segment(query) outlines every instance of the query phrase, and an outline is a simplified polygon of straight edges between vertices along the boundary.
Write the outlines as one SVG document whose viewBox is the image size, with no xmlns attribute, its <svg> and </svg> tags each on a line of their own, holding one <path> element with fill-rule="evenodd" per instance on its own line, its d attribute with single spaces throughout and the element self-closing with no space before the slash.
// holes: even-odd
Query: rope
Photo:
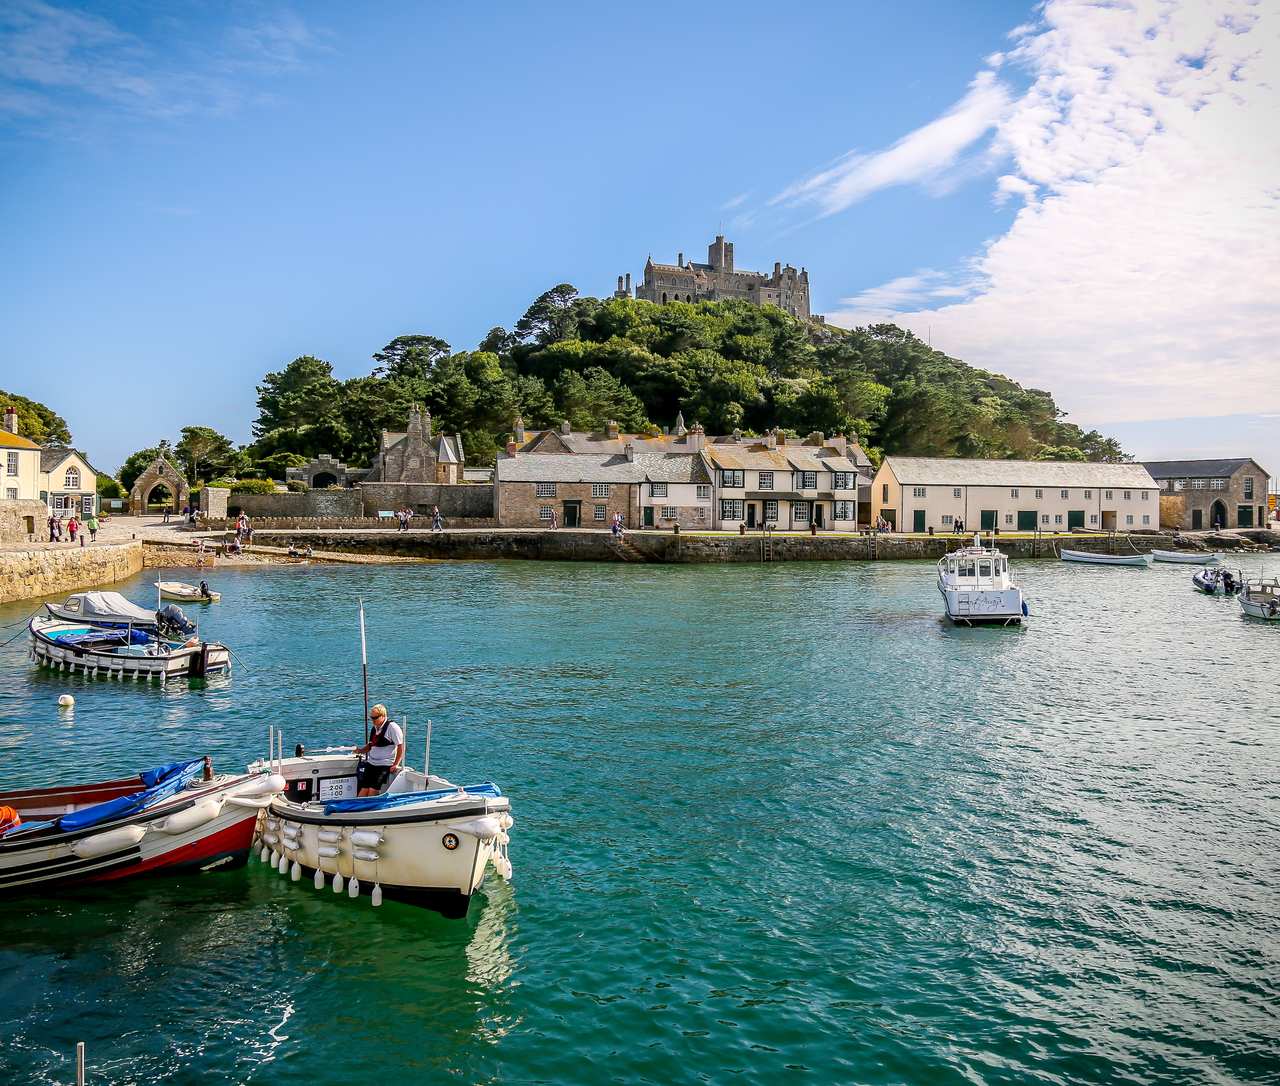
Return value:
<svg viewBox="0 0 1280 1086">
<path fill-rule="evenodd" d="M 226 645 L 229 653 L 236 661 L 238 665 L 242 667 L 247 671 L 251 671 L 253 669 L 248 668 L 230 646 Z"/>
<path fill-rule="evenodd" d="M 19 637 L 25 631 L 19 628 L 18 632 L 13 635 L 5 641 L 3 643 L 0 647 L 6 646 Z M 23 621 L 29 625 L 30 621 L 41 612 L 37 611 Z"/>
</svg>

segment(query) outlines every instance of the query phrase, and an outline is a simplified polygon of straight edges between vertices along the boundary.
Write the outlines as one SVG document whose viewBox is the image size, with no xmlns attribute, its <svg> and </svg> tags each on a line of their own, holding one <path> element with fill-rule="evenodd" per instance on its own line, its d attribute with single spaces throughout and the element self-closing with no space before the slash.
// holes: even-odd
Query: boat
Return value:
<svg viewBox="0 0 1280 1086">
<path fill-rule="evenodd" d="M 184 639 L 196 632 L 196 627 L 175 604 L 170 604 L 152 611 L 135 604 L 119 593 L 102 591 L 73 593 L 62 603 L 46 603 L 46 609 L 51 616 L 64 621 L 85 623 L 95 627 L 107 629 L 127 629 L 132 628 L 163 633 L 167 636 Z"/>
<path fill-rule="evenodd" d="M 493 782 L 460 787 L 437 775 L 402 767 L 382 795 L 356 797 L 357 756 L 352 747 L 329 747 L 315 753 L 253 763 L 248 770 L 255 775 L 269 772 L 282 778 L 285 786 L 260 816 L 256 844 L 263 860 L 296 882 L 306 877 L 318 891 L 327 886 L 354 899 L 367 887 L 373 906 L 380 905 L 384 896 L 437 911 L 449 919 L 460 919 L 468 913 L 470 900 L 483 883 L 490 864 L 504 879 L 511 879 L 508 831 L 513 824 L 509 800 Z"/>
<path fill-rule="evenodd" d="M 1237 597 L 1241 608 L 1245 615 L 1267 621 L 1280 621 L 1280 578 L 1273 577 L 1269 579 L 1260 577 L 1249 579 L 1245 581 Z"/>
<path fill-rule="evenodd" d="M 177 581 L 162 581 L 156 583 L 161 598 L 187 602 L 196 602 L 207 603 L 220 601 L 220 593 L 209 589 L 206 583 L 202 582 L 199 586 Z"/>
<path fill-rule="evenodd" d="M 1151 553 L 1153 560 L 1157 562 L 1199 565 L 1211 565 L 1221 561 L 1222 555 L 1216 552 L 1187 552 L 1167 551 L 1155 549 Z"/>
<path fill-rule="evenodd" d="M 1145 554 L 1121 555 L 1111 555 L 1063 549 L 1060 552 L 1060 560 L 1065 561 L 1087 563 L 1112 566 L 1129 566 L 1146 567 L 1150 565 L 1152 560 L 1151 555 Z"/>
<path fill-rule="evenodd" d="M 170 643 L 161 635 L 135 628 L 105 628 L 38 615 L 30 621 L 31 656 L 38 664 L 60 670 L 125 679 L 160 679 L 199 676 L 230 670 L 230 651 L 226 645 L 193 637 L 182 643 Z"/>
<path fill-rule="evenodd" d="M 1191 577 L 1194 588 L 1203 593 L 1218 596 L 1233 596 L 1239 591 L 1243 582 L 1242 574 L 1222 568 L 1204 568 L 1196 571 Z"/>
<path fill-rule="evenodd" d="M 949 619 L 956 624 L 965 625 L 985 624 L 1018 625 L 1029 614 L 1021 590 L 1013 581 L 1009 572 L 1007 556 L 994 547 L 983 547 L 980 535 L 975 535 L 972 544 L 947 554 L 938 563 L 938 586 Z"/>
<path fill-rule="evenodd" d="M 244 863 L 250 851 L 260 811 L 284 785 L 268 773 L 214 774 L 209 759 L 202 757 L 150 769 L 132 777 L 80 785 L 68 785 L 0 792 L 0 894 L 35 893 L 79 883 L 119 880 L 141 875 L 208 870 Z"/>
</svg>

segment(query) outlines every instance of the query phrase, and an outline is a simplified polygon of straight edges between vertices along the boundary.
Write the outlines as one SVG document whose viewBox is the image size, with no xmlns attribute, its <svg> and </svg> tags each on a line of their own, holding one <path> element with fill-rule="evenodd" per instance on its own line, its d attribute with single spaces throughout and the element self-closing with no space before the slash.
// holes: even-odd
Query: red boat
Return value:
<svg viewBox="0 0 1280 1086">
<path fill-rule="evenodd" d="M 0 792 L 0 894 L 41 893 L 50 887 L 182 871 L 201 871 L 243 863 L 247 858 L 259 810 L 284 786 L 280 777 L 267 773 L 214 775 L 206 757 L 147 770 L 133 777 L 90 784 Z"/>
</svg>

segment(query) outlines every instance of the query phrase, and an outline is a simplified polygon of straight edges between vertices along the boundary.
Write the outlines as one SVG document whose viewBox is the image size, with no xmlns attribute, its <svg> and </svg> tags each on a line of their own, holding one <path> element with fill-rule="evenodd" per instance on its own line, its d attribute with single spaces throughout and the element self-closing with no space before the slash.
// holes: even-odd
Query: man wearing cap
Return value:
<svg viewBox="0 0 1280 1086">
<path fill-rule="evenodd" d="M 356 748 L 356 752 L 364 757 L 358 770 L 358 797 L 375 796 L 386 788 L 393 771 L 401 765 L 405 752 L 404 734 L 400 726 L 387 718 L 387 711 L 384 705 L 378 704 L 370 709 L 371 730 L 368 741 L 364 746 Z"/>
</svg>

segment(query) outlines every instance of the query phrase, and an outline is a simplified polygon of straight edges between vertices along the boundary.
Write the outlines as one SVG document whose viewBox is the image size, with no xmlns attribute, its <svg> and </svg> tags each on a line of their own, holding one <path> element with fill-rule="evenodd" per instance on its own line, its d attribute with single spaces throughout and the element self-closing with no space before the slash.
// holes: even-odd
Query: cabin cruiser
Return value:
<svg viewBox="0 0 1280 1086">
<path fill-rule="evenodd" d="M 169 604 L 152 611 L 135 604 L 119 593 L 107 591 L 75 592 L 62 603 L 46 603 L 46 609 L 52 617 L 68 622 L 81 623 L 104 629 L 133 629 L 158 632 L 169 637 L 183 639 L 196 633 L 196 627 L 176 605 Z"/>
<path fill-rule="evenodd" d="M 1267 578 L 1258 577 L 1246 580 L 1241 588 L 1237 598 L 1244 615 L 1269 621 L 1280 621 L 1280 578 L 1275 577 Z"/>
<path fill-rule="evenodd" d="M 1018 625 L 1029 613 L 1020 589 L 1013 581 L 1009 572 L 1007 556 L 994 547 L 983 547 L 980 535 L 975 534 L 972 545 L 948 553 L 938 562 L 938 586 L 948 616 L 955 624 L 966 625 L 993 623 L 1005 625 Z"/>
<path fill-rule="evenodd" d="M 357 755 L 352 747 L 329 747 L 314 753 L 257 762 L 249 767 L 250 773 L 270 773 L 283 779 L 284 787 L 259 818 L 257 842 L 262 859 L 293 880 L 309 879 L 317 890 L 329 885 L 334 892 L 360 897 L 362 886 L 369 890 L 372 905 L 380 905 L 384 896 L 433 909 L 452 919 L 465 917 L 472 895 L 481 887 L 490 864 L 506 880 L 513 874 L 507 851 L 512 820 L 509 800 L 493 782 L 460 787 L 430 772 L 401 767 L 383 794 L 356 797 Z"/>
<path fill-rule="evenodd" d="M 194 636 L 181 643 L 171 643 L 161 634 L 133 627 L 109 628 L 38 615 L 29 622 L 32 659 L 40 665 L 62 670 L 114 678 L 167 680 L 171 678 L 194 677 L 230 670 L 230 651 L 225 644 L 200 640 Z"/>
</svg>

